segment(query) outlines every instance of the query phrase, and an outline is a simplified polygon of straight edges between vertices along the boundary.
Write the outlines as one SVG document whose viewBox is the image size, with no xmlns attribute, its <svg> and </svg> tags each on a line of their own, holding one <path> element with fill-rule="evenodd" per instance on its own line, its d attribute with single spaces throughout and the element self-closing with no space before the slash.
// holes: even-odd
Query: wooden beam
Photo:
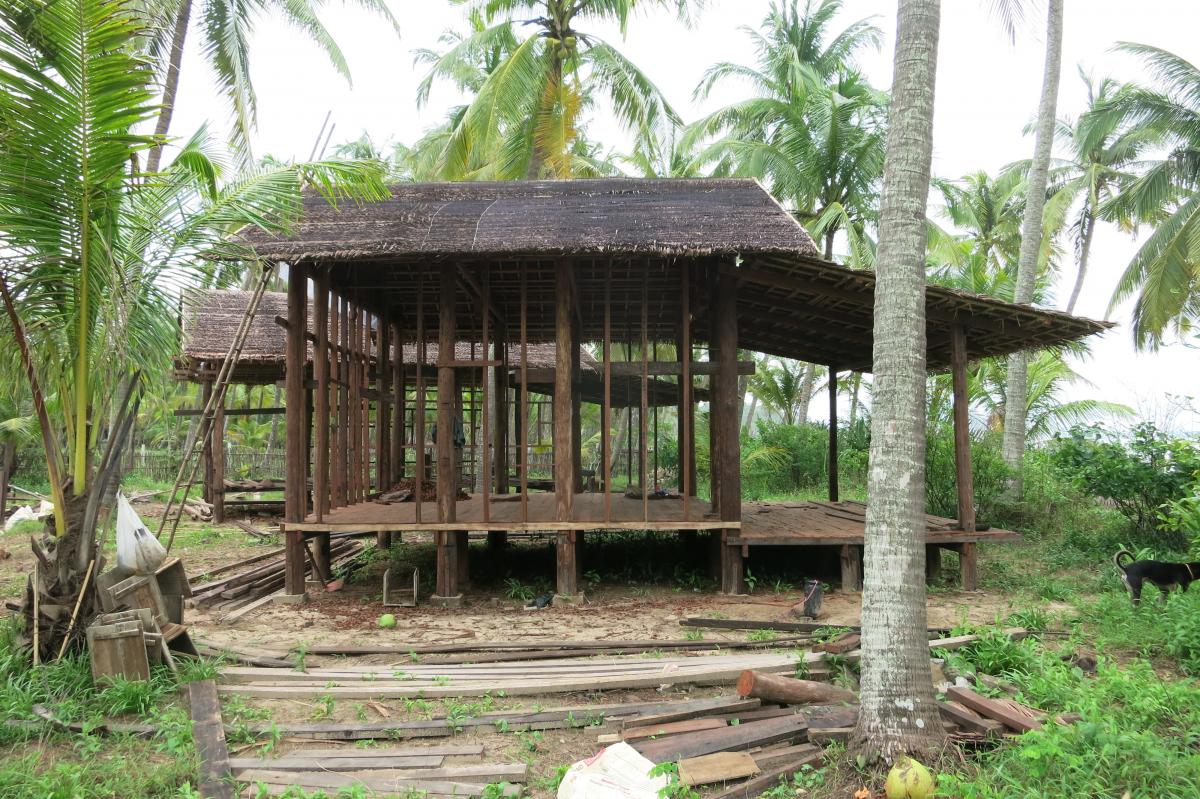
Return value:
<svg viewBox="0 0 1200 799">
<path fill-rule="evenodd" d="M 228 408 L 224 409 L 224 416 L 247 416 L 270 415 L 282 415 L 286 413 L 286 407 L 281 407 L 251 408 Z M 201 416 L 203 413 L 203 409 L 178 409 L 173 411 L 173 415 L 179 417 L 186 417 Z"/>
<path fill-rule="evenodd" d="M 333 370 L 337 385 L 330 388 L 332 399 L 336 406 L 335 413 L 331 484 L 332 492 L 331 507 L 345 507 L 348 503 L 348 454 L 348 409 L 347 364 L 345 348 L 346 334 L 346 301 L 340 296 L 335 296 L 331 312 L 330 339 L 340 345 L 333 352 Z"/>
<path fill-rule="evenodd" d="M 974 532 L 976 528 L 970 432 L 969 427 L 969 399 L 966 369 L 968 360 L 967 345 L 965 329 L 960 325 L 955 325 L 951 337 L 952 349 L 951 365 L 953 388 L 953 421 L 959 524 L 966 533 Z"/>
<path fill-rule="evenodd" d="M 828 368 L 828 391 L 829 413 L 828 448 L 828 488 L 829 502 L 839 502 L 838 445 L 838 425 L 837 402 L 838 380 L 835 367 L 831 365 Z"/>
<path fill-rule="evenodd" d="M 292 264 L 288 274 L 287 301 L 289 317 L 300 322 L 288 329 L 286 341 L 285 377 L 286 381 L 286 457 L 285 518 L 287 522 L 303 522 L 306 514 L 306 478 L 305 391 L 304 386 L 307 346 L 304 334 L 307 317 L 307 270 L 303 264 Z M 305 593 L 304 577 L 305 565 L 303 533 L 287 533 L 286 546 L 285 593 L 293 595 Z"/>
<path fill-rule="evenodd" d="M 193 736 L 199 764 L 198 783 L 198 793 L 204 799 L 234 799 L 234 783 L 220 710 L 217 688 L 213 680 L 204 680 L 188 684 L 188 692 Z"/>
</svg>

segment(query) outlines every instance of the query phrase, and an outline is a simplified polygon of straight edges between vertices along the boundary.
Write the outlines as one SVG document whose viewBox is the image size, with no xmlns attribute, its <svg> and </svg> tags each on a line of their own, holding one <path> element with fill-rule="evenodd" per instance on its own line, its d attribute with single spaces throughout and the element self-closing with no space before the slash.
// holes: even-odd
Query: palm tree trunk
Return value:
<svg viewBox="0 0 1200 799">
<path fill-rule="evenodd" d="M 1077 276 L 1070 297 L 1066 306 L 1066 313 L 1073 313 L 1076 304 L 1082 289 L 1087 271 L 1095 224 L 1095 218 L 1092 212 L 1089 199 L 1089 207 L 1085 212 L 1083 237 L 1081 242 Z"/>
<path fill-rule="evenodd" d="M 935 83 L 941 0 L 900 0 L 892 96 L 881 205 L 874 318 L 874 390 L 865 535 L 865 575 L 862 599 L 861 707 L 852 742 L 868 760 L 894 760 L 900 753 L 940 753 L 944 738 L 932 682 L 926 630 L 925 540 L 924 505 L 926 364 L 925 315 L 925 216 L 930 174 Z"/>
<path fill-rule="evenodd" d="M 753 430 L 753 424 L 759 400 L 757 394 L 752 394 L 750 406 L 743 425 L 743 434 L 749 436 Z"/>
<path fill-rule="evenodd" d="M 179 77 L 187 31 L 190 19 L 191 4 L 192 0 L 182 0 L 176 17 L 168 63 L 163 86 L 162 104 L 155 128 L 154 135 L 160 139 L 165 138 L 170 128 L 179 81 Z M 147 172 L 154 173 L 160 169 L 163 147 L 161 143 L 154 146 L 149 152 L 147 162 Z"/>
<path fill-rule="evenodd" d="M 834 253 L 833 252 L 836 229 L 831 226 L 825 233 L 825 245 L 824 254 L 825 260 L 832 261 Z"/>
<path fill-rule="evenodd" d="M 859 408 L 862 372 L 854 372 L 850 384 L 851 399 L 850 403 L 848 419 L 848 425 L 851 429 L 856 425 Z"/>
<path fill-rule="evenodd" d="M 1056 115 L 1062 44 L 1063 0 L 1049 0 L 1044 78 L 1036 130 L 1034 157 L 1029 172 L 1014 302 L 1027 304 L 1032 302 L 1037 275 L 1042 238 L 1042 218 Z M 1010 356 L 1007 377 L 1005 426 L 1003 440 L 1003 457 L 1015 474 L 1014 493 L 1020 494 L 1020 466 L 1026 445 L 1026 403 L 1028 368 L 1027 353 L 1019 352 Z"/>
<path fill-rule="evenodd" d="M 796 408 L 796 423 L 802 423 L 807 420 L 816 377 L 817 365 L 810 363 L 806 367 L 801 383 Z"/>
</svg>

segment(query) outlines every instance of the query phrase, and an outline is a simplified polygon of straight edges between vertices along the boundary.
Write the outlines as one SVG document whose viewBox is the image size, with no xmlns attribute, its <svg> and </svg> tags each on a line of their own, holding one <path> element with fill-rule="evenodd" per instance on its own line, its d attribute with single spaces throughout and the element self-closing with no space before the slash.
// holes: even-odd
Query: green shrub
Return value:
<svg viewBox="0 0 1200 799">
<path fill-rule="evenodd" d="M 826 426 L 809 423 L 791 425 L 768 421 L 758 421 L 757 436 L 743 440 L 742 455 L 742 492 L 745 499 L 757 499 L 798 490 L 823 486 L 827 482 L 828 430 Z"/>
<path fill-rule="evenodd" d="M 953 428 L 949 425 L 942 424 L 928 428 L 926 440 L 926 508 L 929 513 L 957 519 L 957 485 Z M 997 514 L 997 506 L 1009 479 L 1010 471 L 1001 457 L 999 442 L 996 436 L 992 435 L 981 439 L 973 438 L 971 442 L 972 472 L 978 522 L 990 524 Z"/>
<path fill-rule="evenodd" d="M 1065 477 L 1091 496 L 1110 502 L 1129 520 L 1132 534 L 1139 543 L 1162 546 L 1181 551 L 1188 543 L 1185 535 L 1162 524 L 1160 514 L 1163 507 L 1176 500 L 1189 495 L 1196 471 L 1200 471 L 1200 448 L 1193 442 L 1168 436 L 1148 422 L 1135 426 L 1127 440 L 1112 434 L 1099 425 L 1072 428 L 1069 434 L 1058 439 L 1052 451 L 1055 464 Z"/>
</svg>

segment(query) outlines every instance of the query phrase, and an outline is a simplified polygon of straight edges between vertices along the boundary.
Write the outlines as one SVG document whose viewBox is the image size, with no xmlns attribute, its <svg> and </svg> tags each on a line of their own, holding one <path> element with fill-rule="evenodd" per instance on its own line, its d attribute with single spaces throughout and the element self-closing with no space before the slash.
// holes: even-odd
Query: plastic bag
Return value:
<svg viewBox="0 0 1200 799">
<path fill-rule="evenodd" d="M 4 532 L 10 532 L 19 523 L 25 521 L 34 521 L 37 517 L 32 509 L 28 506 L 21 506 L 10 515 L 4 526 Z"/>
<path fill-rule="evenodd" d="M 118 566 L 135 573 L 148 574 L 154 573 L 162 563 L 167 554 L 163 546 L 143 524 L 138 515 L 124 495 L 118 493 L 117 500 L 116 541 Z"/>
<path fill-rule="evenodd" d="M 658 799 L 661 790 L 667 786 L 668 778 L 664 775 L 653 777 L 648 775 L 655 765 L 627 743 L 621 742 L 608 747 L 589 759 L 577 762 L 570 767 L 560 783 L 557 795 L 558 799 Z"/>
</svg>

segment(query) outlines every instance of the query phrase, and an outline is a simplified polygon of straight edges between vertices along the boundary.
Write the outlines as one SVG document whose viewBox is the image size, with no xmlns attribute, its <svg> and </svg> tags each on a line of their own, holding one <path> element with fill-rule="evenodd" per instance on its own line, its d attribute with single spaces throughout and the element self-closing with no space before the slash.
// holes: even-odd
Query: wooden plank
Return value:
<svg viewBox="0 0 1200 799">
<path fill-rule="evenodd" d="M 312 772 L 300 773 L 262 769 L 245 771 L 240 775 L 239 780 L 253 783 L 262 782 L 272 785 L 289 786 L 297 785 L 306 788 L 337 789 L 361 786 L 369 792 L 377 792 L 407 796 L 415 791 L 433 796 L 480 797 L 484 788 L 483 784 L 431 779 L 368 777 Z M 519 796 L 519 787 L 514 785 L 504 791 L 504 795 Z"/>
<path fill-rule="evenodd" d="M 816 764 L 823 758 L 824 752 L 818 747 L 812 745 L 809 750 L 795 758 L 762 772 L 760 776 L 713 795 L 708 799 L 751 799 L 760 795 L 771 789 L 779 786 L 781 782 L 789 780 L 806 765 Z"/>
<path fill-rule="evenodd" d="M 984 717 L 964 705 L 957 702 L 938 702 L 939 711 L 942 718 L 957 725 L 967 731 L 992 736 L 999 736 L 1003 730 L 1003 724 L 996 720 Z"/>
<path fill-rule="evenodd" d="M 1006 727 L 1016 732 L 1022 733 L 1042 728 L 1041 722 L 1015 710 L 1003 702 L 985 697 L 968 688 L 953 686 L 946 691 L 947 697 L 986 717 L 1000 722 Z"/>
<path fill-rule="evenodd" d="M 953 424 L 959 525 L 964 532 L 970 533 L 976 530 L 971 450 L 970 445 L 968 380 L 966 374 L 968 358 L 966 332 L 962 324 L 954 324 L 951 337 L 951 364 L 953 395 Z"/>
<path fill-rule="evenodd" d="M 431 771 L 440 766 L 445 759 L 441 756 L 419 756 L 415 755 L 397 756 L 382 755 L 373 757 L 338 756 L 302 757 L 285 755 L 275 758 L 231 758 L 228 763 L 235 773 L 255 769 L 268 769 L 280 771 L 320 771 L 394 769 L 410 769 L 413 775 L 441 778 L 451 776 L 445 773 L 429 774 L 417 774 L 417 770 Z"/>
<path fill-rule="evenodd" d="M 660 737 L 693 732 L 723 728 L 729 725 L 725 721 L 711 718 L 695 718 L 673 722 L 636 727 L 624 730 L 620 736 L 620 740 L 635 741 L 647 738 Z"/>
<path fill-rule="evenodd" d="M 460 744 L 458 745 L 439 745 L 424 747 L 382 747 L 376 746 L 364 748 L 348 747 L 322 749 L 318 748 L 302 748 L 286 752 L 286 757 L 347 757 L 351 758 L 362 757 L 369 758 L 387 756 L 409 757 L 422 756 L 483 757 L 485 747 L 481 744 Z"/>
<path fill-rule="evenodd" d="M 678 766 L 678 775 L 681 784 L 688 786 L 701 785 L 727 781 L 756 775 L 761 771 L 753 756 L 745 752 L 717 752 L 712 754 L 680 760 Z"/>
<path fill-rule="evenodd" d="M 211 679 L 189 683 L 188 691 L 193 734 L 199 762 L 198 789 L 203 799 L 230 799 L 234 796 L 231 770 L 221 717 L 216 685 Z"/>
<path fill-rule="evenodd" d="M 387 780 L 405 783 L 418 780 L 425 782 L 448 780 L 457 782 L 482 783 L 500 782 L 521 783 L 526 781 L 529 767 L 523 763 L 503 763 L 499 764 L 481 764 L 426 768 L 397 769 L 393 775 L 366 778 L 362 782 Z M 296 759 L 285 757 L 277 759 L 239 758 L 237 762 L 247 762 L 251 764 L 237 769 L 243 773 L 238 779 L 247 780 L 246 772 L 275 771 L 304 771 L 305 769 L 279 765 Z M 358 771 L 389 767 L 385 766 L 375 767 L 364 764 L 373 759 L 387 760 L 390 758 L 352 758 L 342 757 L 326 759 L 333 761 L 351 761 L 326 768 L 321 761 L 314 762 L 307 771 L 315 772 L 337 769 Z M 298 783 L 307 782 L 309 776 L 300 774 L 291 774 Z"/>
<path fill-rule="evenodd" d="M 760 701 L 756 699 L 727 698 L 723 697 L 710 700 L 700 700 L 703 704 L 694 707 L 640 716 L 625 720 L 621 725 L 624 730 L 679 721 L 713 713 L 729 714 L 752 711 L 760 707 Z"/>
<path fill-rule="evenodd" d="M 804 716 L 794 716 L 753 722 L 693 733 L 670 736 L 663 739 L 636 742 L 632 745 L 646 758 L 656 763 L 668 762 L 723 751 L 747 750 L 753 747 L 785 741 L 806 740 L 808 725 Z"/>
</svg>

